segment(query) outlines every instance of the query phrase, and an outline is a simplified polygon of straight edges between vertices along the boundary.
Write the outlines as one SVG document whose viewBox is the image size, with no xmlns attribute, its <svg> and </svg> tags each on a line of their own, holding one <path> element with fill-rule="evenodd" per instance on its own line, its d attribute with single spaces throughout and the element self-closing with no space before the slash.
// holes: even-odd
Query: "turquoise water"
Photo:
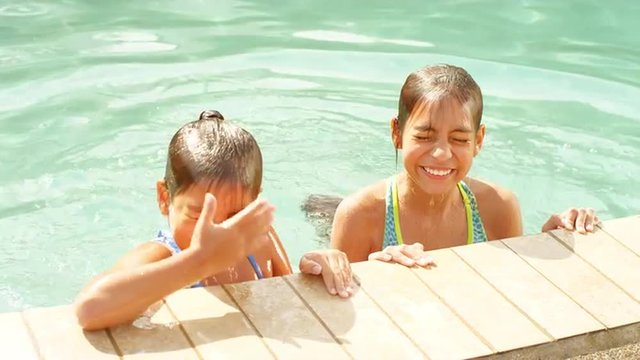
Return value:
<svg viewBox="0 0 640 360">
<path fill-rule="evenodd" d="M 388 119 L 394 114 L 399 88 L 409 72 L 428 63 L 445 62 L 463 66 L 476 78 L 485 95 L 486 146 L 475 163 L 471 174 L 512 188 L 520 198 L 527 233 L 535 232 L 550 213 L 574 205 L 595 207 L 604 219 L 640 213 L 640 39 L 640 3 L 632 1 L 443 1 L 278 1 L 168 1 L 91 3 L 78 1 L 22 2 L 0 0 L 0 242 L 0 312 L 69 302 L 88 278 L 112 264 L 124 251 L 153 236 L 164 223 L 155 206 L 154 181 L 163 175 L 166 146 L 175 129 L 204 109 L 215 108 L 255 133 L 265 156 L 265 194 L 278 208 L 276 224 L 293 263 L 307 250 L 321 245 L 299 206 L 311 192 L 342 195 L 395 172 L 395 155 L 388 136 Z"/>
</svg>

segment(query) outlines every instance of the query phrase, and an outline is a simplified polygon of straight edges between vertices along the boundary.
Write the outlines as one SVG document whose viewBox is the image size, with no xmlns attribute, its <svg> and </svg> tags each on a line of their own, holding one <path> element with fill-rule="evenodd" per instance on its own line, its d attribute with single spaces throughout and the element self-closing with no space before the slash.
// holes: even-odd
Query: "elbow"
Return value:
<svg viewBox="0 0 640 360">
<path fill-rule="evenodd" d="M 110 326 L 101 318 L 101 314 L 104 314 L 97 299 L 93 298 L 87 298 L 81 295 L 74 303 L 73 308 L 79 326 L 84 330 L 90 331 L 93 330 L 101 330 Z"/>
</svg>

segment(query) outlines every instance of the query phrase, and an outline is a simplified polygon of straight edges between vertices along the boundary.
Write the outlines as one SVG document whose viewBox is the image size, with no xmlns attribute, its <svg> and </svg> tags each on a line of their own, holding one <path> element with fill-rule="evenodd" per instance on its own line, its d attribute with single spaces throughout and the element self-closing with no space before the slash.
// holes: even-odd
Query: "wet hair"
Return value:
<svg viewBox="0 0 640 360">
<path fill-rule="evenodd" d="M 301 208 L 304 212 L 307 219 L 314 225 L 318 239 L 321 245 L 326 247 L 328 245 L 330 237 L 332 224 L 337 207 L 343 199 L 337 196 L 317 194 L 311 194 L 302 203 Z"/>
<path fill-rule="evenodd" d="M 165 176 L 165 180 L 169 194 L 171 198 L 199 182 L 218 183 L 222 182 L 238 186 L 251 192 L 255 196 L 259 195 L 262 178 L 262 155 L 256 140 L 249 132 L 224 120 L 223 115 L 213 109 L 201 113 L 198 120 L 190 122 L 182 126 L 174 135 L 169 144 Z"/>
<path fill-rule="evenodd" d="M 470 75 L 462 68 L 446 64 L 439 64 L 424 67 L 410 74 L 406 79 L 401 91 L 398 108 L 398 126 L 401 132 L 414 110 L 434 105 L 439 105 L 441 101 L 454 100 L 465 109 L 473 122 L 476 131 L 480 128 L 483 106 L 482 94 L 480 88 Z"/>
</svg>

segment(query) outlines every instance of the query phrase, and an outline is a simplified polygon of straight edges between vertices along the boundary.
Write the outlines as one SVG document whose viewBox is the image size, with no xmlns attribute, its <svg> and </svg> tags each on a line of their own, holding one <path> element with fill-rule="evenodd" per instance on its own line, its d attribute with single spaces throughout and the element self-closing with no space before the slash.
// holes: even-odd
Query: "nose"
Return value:
<svg viewBox="0 0 640 360">
<path fill-rule="evenodd" d="M 442 161 L 450 159 L 452 156 L 452 154 L 449 143 L 446 141 L 438 141 L 435 145 L 431 153 L 432 157 L 437 160 Z"/>
</svg>

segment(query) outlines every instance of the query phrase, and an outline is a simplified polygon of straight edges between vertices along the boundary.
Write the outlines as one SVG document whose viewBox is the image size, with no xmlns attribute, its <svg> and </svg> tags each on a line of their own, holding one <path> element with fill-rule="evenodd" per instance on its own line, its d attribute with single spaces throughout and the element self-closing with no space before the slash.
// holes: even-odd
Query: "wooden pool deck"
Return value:
<svg viewBox="0 0 640 360">
<path fill-rule="evenodd" d="M 77 325 L 70 306 L 31 309 L 23 312 L 0 314 L 0 348 L 6 359 L 324 359 L 513 358 L 565 358 L 640 341 L 640 215 L 604 222 L 594 234 L 584 235 L 560 231 L 430 252 L 438 265 L 430 269 L 411 268 L 368 261 L 352 265 L 361 285 L 354 297 L 345 301 L 328 295 L 319 278 L 297 274 L 285 277 L 217 287 L 181 290 L 157 305 L 154 313 L 129 325 L 96 332 L 83 332 Z"/>
</svg>

